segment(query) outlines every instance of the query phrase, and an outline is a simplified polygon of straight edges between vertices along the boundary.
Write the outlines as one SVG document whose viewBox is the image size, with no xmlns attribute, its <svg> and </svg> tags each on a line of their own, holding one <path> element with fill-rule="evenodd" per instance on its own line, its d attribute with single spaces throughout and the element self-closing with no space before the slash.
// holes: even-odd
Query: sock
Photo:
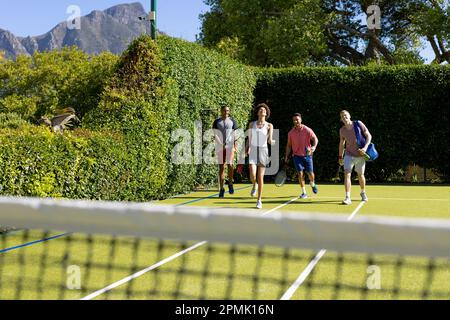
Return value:
<svg viewBox="0 0 450 320">
<path fill-rule="evenodd" d="M 302 187 L 302 193 L 305 194 L 306 194 L 306 188 L 304 187 Z"/>
<path fill-rule="evenodd" d="M 311 187 L 315 187 L 315 182 L 313 181 L 311 182 L 310 183 Z"/>
<path fill-rule="evenodd" d="M 361 193 L 365 193 L 365 189 L 361 189 Z"/>
<path fill-rule="evenodd" d="M 346 192 L 346 198 L 350 198 L 350 192 Z"/>
</svg>

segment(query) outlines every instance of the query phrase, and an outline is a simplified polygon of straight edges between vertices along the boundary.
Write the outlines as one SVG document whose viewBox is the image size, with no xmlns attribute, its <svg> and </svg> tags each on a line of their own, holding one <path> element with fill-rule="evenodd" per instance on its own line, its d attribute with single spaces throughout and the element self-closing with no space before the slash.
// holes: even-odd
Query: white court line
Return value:
<svg viewBox="0 0 450 320">
<path fill-rule="evenodd" d="M 184 254 L 197 248 L 207 243 L 208 242 L 204 241 L 196 244 L 161 261 L 151 266 L 123 279 L 116 282 L 87 296 L 80 300 L 91 300 L 102 294 L 115 288 L 123 284 L 141 276 L 148 272 L 173 260 Z"/>
<path fill-rule="evenodd" d="M 263 213 L 262 216 L 264 216 L 273 212 L 297 200 L 298 198 L 299 200 L 299 197 L 295 197 L 297 198 L 294 198 L 285 203 L 278 206 Z"/>
<path fill-rule="evenodd" d="M 134 274 L 120 280 L 112 284 L 89 295 L 79 300 L 91 300 L 113 289 L 130 281 L 143 275 L 148 272 L 153 270 L 195 249 L 207 243 L 207 241 L 202 241 L 190 247 L 167 258 L 153 265 Z M 291 203 L 300 197 L 295 197 L 297 198 L 292 199 L 285 203 L 263 213 L 263 216 L 275 211 Z"/>
<path fill-rule="evenodd" d="M 366 202 L 361 202 L 358 206 L 347 219 L 349 221 L 351 221 L 356 215 L 362 207 Z"/>
<path fill-rule="evenodd" d="M 323 249 L 319 251 L 319 252 L 308 265 L 300 275 L 295 281 L 283 295 L 280 299 L 281 300 L 290 300 L 299 287 L 300 287 L 312 271 L 316 265 L 325 254 L 327 249 Z M 347 219 L 349 221 L 353 219 L 354 217 L 366 202 L 361 202 L 358 206 Z"/>
<path fill-rule="evenodd" d="M 383 200 L 402 201 L 435 201 L 450 202 L 450 199 L 440 198 L 434 198 L 436 199 L 430 198 L 426 199 L 416 198 L 382 198 L 370 197 L 370 200 Z M 325 197 L 321 196 L 320 198 L 327 199 L 334 199 L 338 200 L 342 198 L 334 197 Z"/>
</svg>

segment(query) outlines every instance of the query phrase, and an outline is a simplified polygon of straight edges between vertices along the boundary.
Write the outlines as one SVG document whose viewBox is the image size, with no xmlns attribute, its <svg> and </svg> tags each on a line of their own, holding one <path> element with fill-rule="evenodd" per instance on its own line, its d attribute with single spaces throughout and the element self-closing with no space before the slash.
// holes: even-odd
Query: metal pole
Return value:
<svg viewBox="0 0 450 320">
<path fill-rule="evenodd" d="M 152 39 L 156 40 L 157 36 L 157 0 L 151 0 L 151 10 L 150 14 L 151 28 L 151 35 Z"/>
</svg>

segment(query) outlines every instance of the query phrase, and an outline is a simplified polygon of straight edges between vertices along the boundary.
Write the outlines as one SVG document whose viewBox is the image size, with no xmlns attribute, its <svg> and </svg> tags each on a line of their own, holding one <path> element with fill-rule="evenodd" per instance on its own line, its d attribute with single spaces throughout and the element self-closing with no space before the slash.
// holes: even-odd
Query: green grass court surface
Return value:
<svg viewBox="0 0 450 320">
<path fill-rule="evenodd" d="M 96 236 L 88 242 L 83 235 L 74 234 L 0 253 L 0 299 L 80 299 L 92 293 L 183 250 L 196 243 L 182 245 L 175 242 L 165 242 L 162 249 L 157 241 L 145 240 L 138 242 L 130 238 Z M 214 245 L 205 244 L 100 296 L 94 299 L 125 299 L 129 296 L 133 299 L 222 299 L 226 297 L 233 299 L 279 299 L 288 289 L 318 252 L 307 250 L 289 250 L 290 260 L 282 259 L 286 252 L 278 248 L 269 248 L 262 252 L 255 246 L 240 246 L 236 248 L 224 244 Z M 428 258 L 406 257 L 401 260 L 400 267 L 398 257 L 387 255 L 368 256 L 361 254 L 327 252 L 315 267 L 313 272 L 293 295 L 291 299 L 422 299 L 421 292 L 425 286 L 431 290 L 430 299 L 450 298 L 450 271 L 448 259 L 434 259 L 433 264 L 434 272 L 431 280 L 426 272 L 430 267 Z M 370 201 L 362 206 L 353 219 L 364 216 L 391 216 L 450 219 L 450 186 L 369 186 L 366 191 Z M 319 185 L 319 195 L 313 195 L 310 186 L 306 186 L 310 198 L 286 203 L 300 195 L 299 185 L 288 184 L 280 188 L 269 184 L 265 185 L 262 210 L 254 210 L 257 215 L 279 207 L 279 211 L 295 211 L 314 212 L 350 216 L 360 204 L 359 187 L 353 185 L 352 206 L 340 205 L 344 194 L 343 185 Z M 226 194 L 224 199 L 216 198 L 217 190 L 199 191 L 154 203 L 159 204 L 251 209 L 255 207 L 256 199 L 250 197 L 250 185 L 235 185 L 235 195 Z M 15 231 L 0 237 L 0 250 L 43 239 L 42 232 Z M 352 290 L 356 287 L 366 286 L 368 274 L 368 259 L 370 264 L 378 266 L 381 272 L 381 290 Z M 66 290 L 69 265 L 78 265 L 81 269 L 81 290 Z M 228 254 L 231 249 L 236 252 L 232 257 Z M 43 236 L 49 237 L 60 233 L 56 232 Z M 436 297 L 433 291 L 441 292 Z"/>
</svg>

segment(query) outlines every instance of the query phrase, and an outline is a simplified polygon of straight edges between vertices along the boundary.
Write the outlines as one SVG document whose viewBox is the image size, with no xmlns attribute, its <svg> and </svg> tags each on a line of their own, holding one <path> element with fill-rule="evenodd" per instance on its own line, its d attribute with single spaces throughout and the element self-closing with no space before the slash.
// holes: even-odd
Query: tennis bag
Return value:
<svg viewBox="0 0 450 320">
<path fill-rule="evenodd" d="M 361 128 L 358 120 L 354 122 L 354 128 L 358 146 L 361 148 L 365 146 L 366 142 L 366 138 Z M 367 149 L 366 154 L 368 155 L 369 159 L 366 160 L 368 161 L 373 161 L 377 159 L 379 155 L 374 143 L 370 143 Z"/>
</svg>

